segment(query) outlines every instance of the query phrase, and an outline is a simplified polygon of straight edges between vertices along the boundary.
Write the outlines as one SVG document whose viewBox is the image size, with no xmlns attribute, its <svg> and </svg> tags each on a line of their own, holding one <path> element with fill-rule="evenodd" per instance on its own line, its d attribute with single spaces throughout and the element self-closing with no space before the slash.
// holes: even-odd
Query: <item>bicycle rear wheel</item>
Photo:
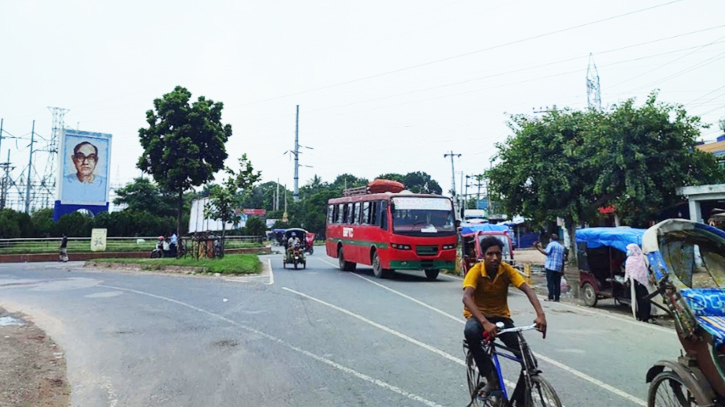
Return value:
<svg viewBox="0 0 725 407">
<path fill-rule="evenodd" d="M 549 382 L 545 380 L 541 375 L 531 376 L 531 387 L 526 396 L 526 407 L 563 407 L 556 392 Z"/>
</svg>

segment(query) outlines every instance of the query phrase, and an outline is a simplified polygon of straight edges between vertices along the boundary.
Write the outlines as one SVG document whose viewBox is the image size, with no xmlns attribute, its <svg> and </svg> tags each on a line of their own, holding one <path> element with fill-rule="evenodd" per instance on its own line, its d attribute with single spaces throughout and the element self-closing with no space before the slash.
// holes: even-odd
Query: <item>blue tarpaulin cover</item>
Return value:
<svg viewBox="0 0 725 407">
<path fill-rule="evenodd" d="M 645 229 L 624 228 L 612 227 L 594 227 L 575 230 L 576 244 L 583 242 L 587 244 L 587 248 L 591 249 L 604 246 L 608 247 L 612 247 L 626 253 L 627 251 L 626 246 L 632 243 L 642 246 L 642 239 Z"/>
<path fill-rule="evenodd" d="M 507 226 L 500 224 L 492 224 L 486 223 L 482 224 L 461 225 L 461 234 L 463 235 L 474 234 L 479 231 L 486 232 L 495 231 L 502 232 L 507 232 L 510 230 Z"/>
</svg>

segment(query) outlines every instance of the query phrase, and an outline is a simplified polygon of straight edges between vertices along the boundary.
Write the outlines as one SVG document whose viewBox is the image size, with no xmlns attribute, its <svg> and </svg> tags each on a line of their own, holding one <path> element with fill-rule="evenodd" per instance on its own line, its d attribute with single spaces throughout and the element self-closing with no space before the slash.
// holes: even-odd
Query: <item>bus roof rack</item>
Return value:
<svg viewBox="0 0 725 407">
<path fill-rule="evenodd" d="M 363 186 L 361 187 L 352 188 L 344 189 L 343 192 L 343 196 L 347 197 L 351 196 L 364 195 L 368 193 L 368 188 L 367 186 Z"/>
</svg>

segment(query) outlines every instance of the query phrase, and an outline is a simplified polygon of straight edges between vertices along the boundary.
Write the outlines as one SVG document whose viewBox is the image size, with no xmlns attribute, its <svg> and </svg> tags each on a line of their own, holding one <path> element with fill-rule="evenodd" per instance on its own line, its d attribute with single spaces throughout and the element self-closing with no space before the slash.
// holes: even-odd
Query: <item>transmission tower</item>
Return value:
<svg viewBox="0 0 725 407">
<path fill-rule="evenodd" d="M 586 81 L 587 85 L 588 108 L 594 110 L 601 111 L 601 91 L 598 71 L 593 59 L 593 55 L 590 53 L 589 63 L 587 71 L 587 77 Z"/>
<path fill-rule="evenodd" d="M 45 169 L 40 182 L 40 186 L 43 193 L 42 206 L 48 207 L 52 206 L 53 197 L 56 192 L 56 183 L 57 177 L 56 172 L 59 159 L 57 161 L 59 143 L 64 127 L 64 116 L 70 109 L 55 107 L 48 107 L 53 116 L 51 137 L 47 142 L 45 149 L 48 155 L 48 159 L 46 163 Z"/>
</svg>

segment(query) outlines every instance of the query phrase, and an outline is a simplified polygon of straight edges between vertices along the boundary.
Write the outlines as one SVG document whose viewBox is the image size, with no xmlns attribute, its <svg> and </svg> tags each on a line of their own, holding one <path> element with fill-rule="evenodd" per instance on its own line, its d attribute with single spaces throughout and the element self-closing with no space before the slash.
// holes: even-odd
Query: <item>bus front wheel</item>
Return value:
<svg viewBox="0 0 725 407">
<path fill-rule="evenodd" d="M 384 278 L 389 277 L 390 273 L 391 275 L 392 270 L 382 268 L 379 257 L 376 251 L 375 253 L 374 251 L 372 261 L 373 270 L 375 277 L 380 278 Z"/>
</svg>

